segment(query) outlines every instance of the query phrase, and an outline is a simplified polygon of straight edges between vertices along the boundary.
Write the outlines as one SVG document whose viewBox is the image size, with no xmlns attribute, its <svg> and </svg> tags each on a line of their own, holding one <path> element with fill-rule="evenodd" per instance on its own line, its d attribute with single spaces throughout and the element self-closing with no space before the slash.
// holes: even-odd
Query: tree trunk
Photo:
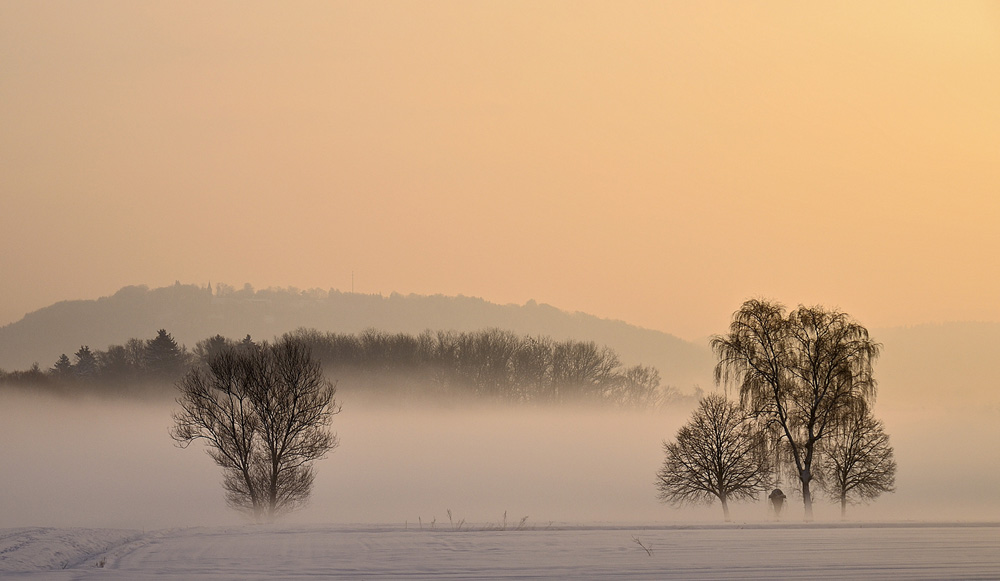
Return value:
<svg viewBox="0 0 1000 581">
<path fill-rule="evenodd" d="M 730 513 L 728 505 L 727 496 L 723 495 L 720 498 L 722 506 L 724 513 L 724 521 L 729 522 L 731 521 L 730 517 Z"/>
<path fill-rule="evenodd" d="M 802 486 L 802 490 L 805 513 L 803 518 L 807 522 L 813 522 L 813 503 L 810 488 L 811 475 L 808 469 L 804 469 L 800 474 L 800 478 Z"/>
<path fill-rule="evenodd" d="M 846 516 L 847 500 L 846 493 L 842 493 L 840 498 L 841 510 L 841 520 L 846 520 Z"/>
</svg>

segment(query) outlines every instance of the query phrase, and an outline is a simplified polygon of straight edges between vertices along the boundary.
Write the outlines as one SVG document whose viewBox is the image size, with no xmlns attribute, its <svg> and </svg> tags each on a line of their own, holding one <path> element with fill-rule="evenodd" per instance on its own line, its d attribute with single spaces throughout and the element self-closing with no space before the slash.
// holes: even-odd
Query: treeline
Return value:
<svg viewBox="0 0 1000 581">
<path fill-rule="evenodd" d="M 68 393 L 90 392 L 121 393 L 152 386 L 169 385 L 176 381 L 199 360 L 197 356 L 178 344 L 171 334 L 161 328 L 153 338 L 146 340 L 134 338 L 121 345 L 111 345 L 105 351 L 93 350 L 87 345 L 82 346 L 71 356 L 63 353 L 49 369 L 42 369 L 37 363 L 27 370 L 7 373 L 0 370 L 0 384 L 21 387 Z"/>
<path fill-rule="evenodd" d="M 659 373 L 654 367 L 638 365 L 625 367 L 613 349 L 590 342 L 524 336 L 496 328 L 472 332 L 427 332 L 417 335 L 370 330 L 357 334 L 323 333 L 309 329 L 300 329 L 283 337 L 301 340 L 310 347 L 314 356 L 322 361 L 329 377 L 341 381 L 342 387 L 367 391 L 386 389 L 385 380 L 392 377 L 390 384 L 393 390 L 420 390 L 432 395 L 466 395 L 489 400 L 517 403 L 543 403 L 596 402 L 627 407 L 648 407 L 666 403 L 680 396 L 672 387 L 661 386 Z"/>
<path fill-rule="evenodd" d="M 427 332 L 417 335 L 370 330 L 357 334 L 323 333 L 313 329 L 300 329 L 281 337 L 302 342 L 323 365 L 326 375 L 338 384 L 341 395 L 356 394 L 387 398 L 435 397 L 476 399 L 501 402 L 555 404 L 575 402 L 591 402 L 624 407 L 651 407 L 685 399 L 673 387 L 661 385 L 659 372 L 653 367 L 640 365 L 624 366 L 614 350 L 596 343 L 525 336 L 494 328 L 475 332 Z M 47 370 L 36 365 L 26 371 L 0 372 L 0 383 L 63 392 L 125 393 L 154 386 L 172 385 L 195 365 L 202 365 L 223 347 L 255 345 L 249 335 L 240 341 L 218 335 L 198 342 L 192 352 L 181 346 L 162 328 L 152 340 L 133 339 L 100 352 L 83 345 L 72 357 L 64 354 Z"/>
</svg>

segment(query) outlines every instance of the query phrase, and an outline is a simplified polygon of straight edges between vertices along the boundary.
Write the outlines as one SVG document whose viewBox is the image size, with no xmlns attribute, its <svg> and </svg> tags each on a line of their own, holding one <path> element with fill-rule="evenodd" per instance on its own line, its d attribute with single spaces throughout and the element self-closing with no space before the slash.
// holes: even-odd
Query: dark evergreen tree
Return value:
<svg viewBox="0 0 1000 581">
<path fill-rule="evenodd" d="M 66 354 L 62 354 L 50 371 L 53 377 L 60 379 L 67 379 L 73 377 L 73 365 L 69 358 Z"/>
<path fill-rule="evenodd" d="M 75 354 L 76 361 L 73 366 L 73 373 L 78 379 L 87 380 L 92 380 L 96 378 L 99 369 L 97 359 L 93 352 L 90 350 L 89 346 L 82 346 Z"/>
<path fill-rule="evenodd" d="M 156 337 L 147 342 L 145 353 L 145 367 L 151 378 L 169 380 L 177 379 L 185 371 L 185 354 L 171 335 L 165 329 L 159 329 Z"/>
</svg>

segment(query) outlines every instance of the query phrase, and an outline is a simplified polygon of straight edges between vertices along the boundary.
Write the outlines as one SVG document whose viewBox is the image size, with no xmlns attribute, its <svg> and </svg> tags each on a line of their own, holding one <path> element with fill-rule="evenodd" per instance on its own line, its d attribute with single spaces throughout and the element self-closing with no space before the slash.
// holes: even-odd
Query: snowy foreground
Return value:
<svg viewBox="0 0 1000 581">
<path fill-rule="evenodd" d="M 0 577 L 7 579 L 488 579 L 611 579 L 1000 579 L 1000 524 L 774 524 L 711 526 L 540 526 L 527 530 L 481 530 L 475 526 L 455 530 L 438 522 L 434 528 L 412 526 L 257 526 L 175 529 L 149 532 L 105 529 L 24 528 L 0 529 Z"/>
</svg>

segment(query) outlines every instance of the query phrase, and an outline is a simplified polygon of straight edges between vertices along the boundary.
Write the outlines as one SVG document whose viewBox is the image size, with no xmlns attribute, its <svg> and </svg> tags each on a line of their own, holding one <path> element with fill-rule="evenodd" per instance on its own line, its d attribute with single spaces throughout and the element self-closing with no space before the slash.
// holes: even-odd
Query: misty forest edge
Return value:
<svg viewBox="0 0 1000 581">
<path fill-rule="evenodd" d="M 646 408 L 695 401 L 701 392 L 695 387 L 695 397 L 682 394 L 674 387 L 661 385 L 659 371 L 647 365 L 624 366 L 613 349 L 591 342 L 571 340 L 555 341 L 546 337 L 521 336 L 494 327 L 477 332 L 427 331 L 418 335 L 385 332 L 372 329 L 356 334 L 325 333 L 305 328 L 281 335 L 277 340 L 294 339 L 308 346 L 327 374 L 343 390 L 355 394 L 397 399 L 470 398 L 494 402 L 556 404 L 588 402 L 624 407 Z M 173 393 L 171 386 L 189 370 L 207 364 L 211 356 L 226 346 L 257 344 L 248 334 L 240 341 L 218 335 L 199 341 L 192 351 L 177 343 L 169 332 L 160 328 L 155 337 L 146 340 L 135 338 L 101 351 L 82 345 L 72 357 L 63 353 L 50 368 L 43 370 L 36 364 L 26 371 L 0 372 L 0 384 L 10 387 L 61 394 L 146 395 Z"/>
</svg>

